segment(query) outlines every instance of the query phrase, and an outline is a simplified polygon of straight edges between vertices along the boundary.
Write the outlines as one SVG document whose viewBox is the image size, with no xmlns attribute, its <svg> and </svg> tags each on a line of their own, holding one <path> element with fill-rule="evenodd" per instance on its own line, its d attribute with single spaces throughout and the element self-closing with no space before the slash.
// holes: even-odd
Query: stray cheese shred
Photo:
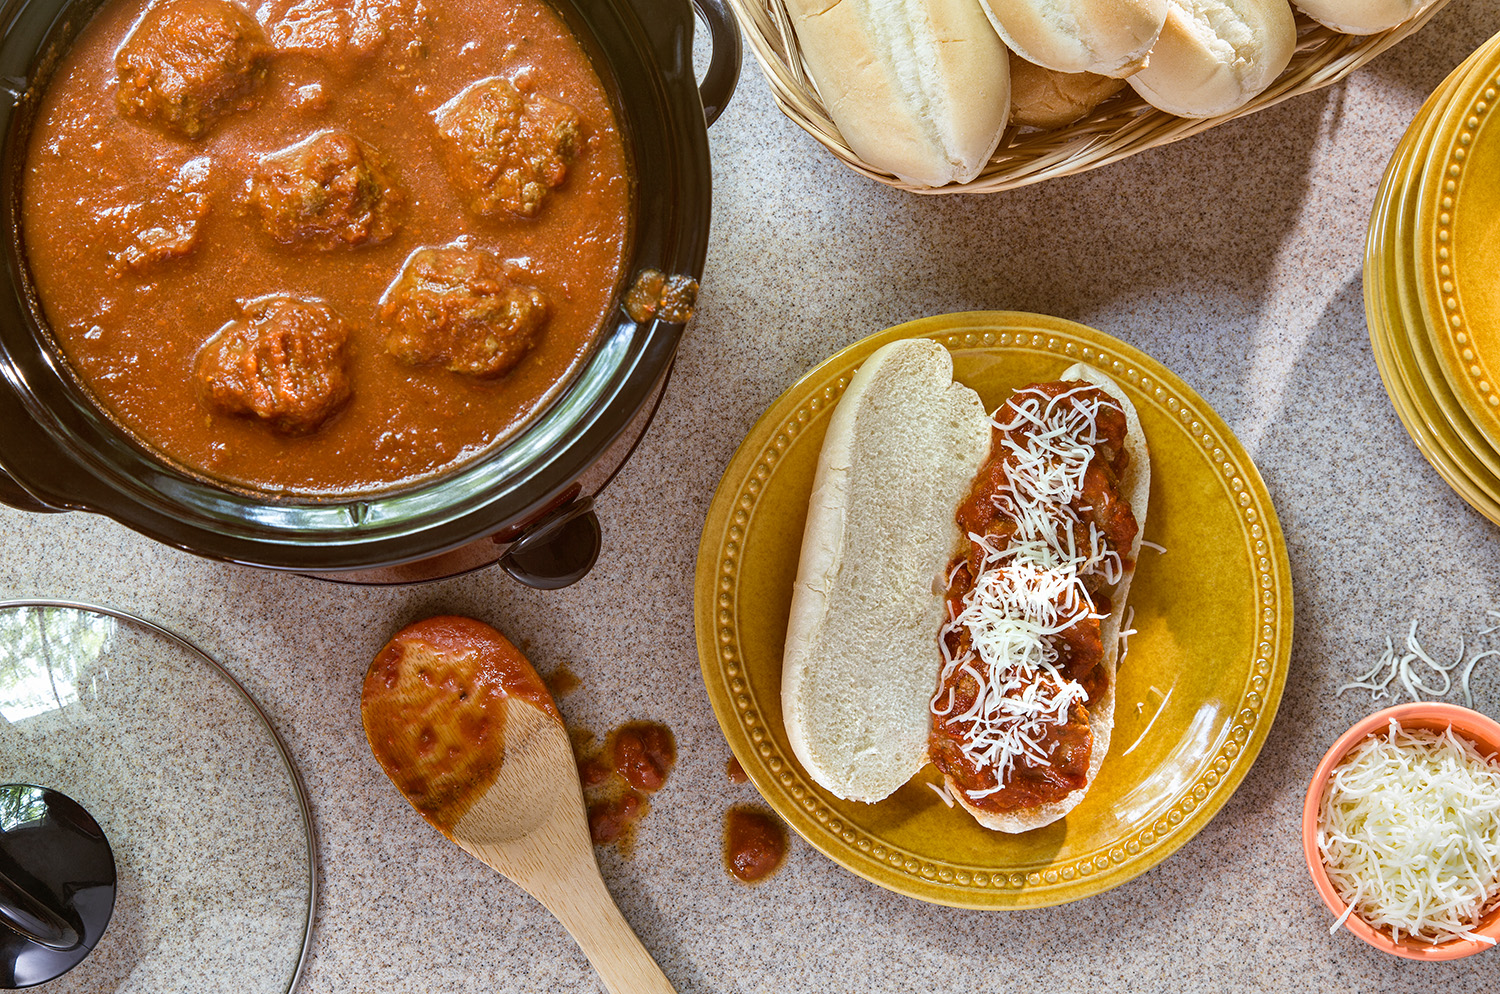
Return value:
<svg viewBox="0 0 1500 994">
<path fill-rule="evenodd" d="M 1322 860 L 1338 896 L 1349 906 L 1333 927 L 1340 927 L 1351 911 L 1373 927 L 1388 930 L 1398 942 L 1406 937 L 1435 944 L 1462 936 L 1494 944 L 1494 940 L 1473 931 L 1483 915 L 1500 903 L 1500 766 L 1450 729 L 1441 734 L 1421 729 L 1406 730 L 1392 720 L 1386 732 L 1365 738 L 1334 771 L 1321 801 L 1317 841 Z"/>
</svg>

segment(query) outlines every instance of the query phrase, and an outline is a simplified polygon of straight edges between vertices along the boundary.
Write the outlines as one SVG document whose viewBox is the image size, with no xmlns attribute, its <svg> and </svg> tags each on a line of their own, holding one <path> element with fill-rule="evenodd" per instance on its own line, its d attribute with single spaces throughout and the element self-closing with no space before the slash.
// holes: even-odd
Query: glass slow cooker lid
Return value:
<svg viewBox="0 0 1500 994">
<path fill-rule="evenodd" d="M 98 824 L 112 849 L 117 876 L 112 918 L 90 954 L 44 989 L 49 993 L 118 991 L 145 994 L 286 994 L 296 986 L 308 942 L 315 896 L 315 864 L 307 801 L 286 752 L 261 710 L 226 670 L 184 640 L 151 623 L 108 608 L 58 602 L 0 602 L 0 780 L 46 787 L 78 802 Z"/>
</svg>

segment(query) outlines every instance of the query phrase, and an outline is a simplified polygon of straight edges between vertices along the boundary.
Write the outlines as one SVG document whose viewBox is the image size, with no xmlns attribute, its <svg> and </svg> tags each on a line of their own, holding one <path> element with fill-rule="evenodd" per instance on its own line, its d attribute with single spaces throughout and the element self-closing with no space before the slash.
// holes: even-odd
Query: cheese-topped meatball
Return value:
<svg viewBox="0 0 1500 994">
<path fill-rule="evenodd" d="M 400 228 L 397 216 L 405 202 L 405 191 L 395 184 L 383 155 L 345 130 L 325 130 L 289 147 L 262 157 L 250 182 L 250 198 L 266 231 L 277 241 L 287 246 L 307 246 L 325 250 L 384 242 Z"/>
<path fill-rule="evenodd" d="M 196 376 L 203 395 L 213 407 L 227 414 L 254 416 L 285 435 L 303 435 L 315 431 L 348 400 L 351 390 L 346 368 L 348 328 L 338 315 L 320 303 L 277 295 L 252 301 L 244 307 L 242 318 L 230 323 L 208 340 L 199 355 Z"/>
<path fill-rule="evenodd" d="M 205 136 L 217 121 L 233 111 L 252 106 L 269 70 L 272 51 L 258 22 L 242 8 L 225 0 L 169 0 L 149 8 L 116 53 L 117 105 L 123 115 L 154 124 L 182 137 L 197 139 Z"/>
<path fill-rule="evenodd" d="M 470 209 L 483 216 L 505 211 L 525 217 L 535 217 L 549 192 L 562 184 L 580 145 L 580 123 L 577 111 L 567 104 L 539 94 L 523 94 L 509 81 L 498 77 L 474 83 L 437 111 L 436 121 L 449 177 L 463 194 Z"/>
<path fill-rule="evenodd" d="M 458 247 L 425 248 L 415 252 L 384 298 L 380 315 L 387 328 L 388 352 L 411 364 L 440 364 L 451 371 L 481 377 L 497 377 L 511 370 L 534 347 L 548 318 L 547 298 L 537 289 L 516 284 L 507 276 L 505 264 L 489 252 Z"/>
</svg>

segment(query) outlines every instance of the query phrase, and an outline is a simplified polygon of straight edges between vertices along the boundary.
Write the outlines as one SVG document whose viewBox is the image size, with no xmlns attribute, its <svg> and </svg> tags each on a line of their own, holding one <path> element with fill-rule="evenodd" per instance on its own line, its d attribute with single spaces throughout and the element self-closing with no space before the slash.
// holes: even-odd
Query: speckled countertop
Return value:
<svg viewBox="0 0 1500 994">
<path fill-rule="evenodd" d="M 560 702 L 568 722 L 601 732 L 631 717 L 662 720 L 676 732 L 682 759 L 642 827 L 632 857 L 601 851 L 605 879 L 643 941 L 681 992 L 986 989 L 1181 991 L 1263 990 L 1464 991 L 1494 986 L 1500 952 L 1433 966 L 1393 960 L 1326 926 L 1329 919 L 1307 880 L 1298 840 L 1300 801 L 1312 768 L 1333 738 L 1375 705 L 1332 690 L 1418 616 L 1431 643 L 1447 652 L 1496 605 L 1500 534 L 1445 486 L 1406 436 L 1382 389 L 1367 337 L 1360 281 L 1365 227 L 1383 166 L 1422 99 L 1500 24 L 1492 0 L 1455 0 L 1424 30 L 1339 85 L 1103 170 L 983 199 L 909 196 L 850 173 L 778 112 L 753 60 L 729 109 L 711 130 L 716 207 L 702 301 L 654 427 L 598 508 L 607 543 L 594 573 L 565 592 L 531 592 L 496 570 L 405 590 L 348 587 L 201 561 L 90 515 L 29 516 L 0 509 L 0 597 L 68 597 L 129 607 L 187 635 L 221 659 L 263 704 L 298 764 L 311 797 L 321 871 L 314 941 L 301 989 L 308 994 L 601 990 L 597 977 L 560 927 L 527 895 L 438 836 L 396 794 L 367 751 L 357 709 L 360 682 L 371 656 L 398 626 L 435 612 L 459 612 L 489 620 L 526 645 L 542 671 L 566 663 L 583 684 Z M 755 889 L 732 883 L 719 862 L 723 813 L 756 793 L 725 778 L 727 751 L 700 678 L 692 625 L 692 577 L 700 527 L 721 470 L 759 413 L 814 362 L 872 331 L 919 316 L 965 309 L 1028 309 L 1076 319 L 1134 343 L 1173 369 L 1219 411 L 1259 465 L 1282 518 L 1296 589 L 1295 649 L 1280 712 L 1257 764 L 1209 827 L 1160 866 L 1110 892 L 1054 909 L 1003 914 L 950 910 L 896 896 L 845 872 L 794 836 L 786 867 Z M 1479 705 L 1500 715 L 1494 682 Z"/>
</svg>

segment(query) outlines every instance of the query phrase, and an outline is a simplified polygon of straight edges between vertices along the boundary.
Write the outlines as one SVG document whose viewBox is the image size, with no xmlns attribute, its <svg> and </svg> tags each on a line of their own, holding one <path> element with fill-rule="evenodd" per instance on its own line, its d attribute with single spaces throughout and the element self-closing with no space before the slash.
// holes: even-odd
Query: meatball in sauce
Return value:
<svg viewBox="0 0 1500 994">
<path fill-rule="evenodd" d="M 167 0 L 150 8 L 121 46 L 115 59 L 118 78 L 117 101 L 121 114 L 158 125 L 191 140 L 203 137 L 222 117 L 235 110 L 249 108 L 268 75 L 272 50 L 258 22 L 246 10 L 226 0 Z"/>
<path fill-rule="evenodd" d="M 274 296 L 248 303 L 243 318 L 228 325 L 207 342 L 199 361 L 196 379 L 209 402 L 225 413 L 251 415 L 283 434 L 296 435 L 315 431 L 349 398 L 350 386 L 346 370 L 347 327 L 335 313 L 318 303 Z"/>
<path fill-rule="evenodd" d="M 262 157 L 249 185 L 249 196 L 267 233 L 282 245 L 311 247 L 325 250 L 386 242 L 400 226 L 397 217 L 405 203 L 405 191 L 393 180 L 384 156 L 346 131 L 331 128 L 291 146 Z"/>
<path fill-rule="evenodd" d="M 439 364 L 451 371 L 478 377 L 495 377 L 510 371 L 534 346 L 548 317 L 547 299 L 539 290 L 511 282 L 503 262 L 488 252 L 457 247 L 418 250 L 410 260 L 382 306 L 381 316 L 388 330 L 387 347 L 395 357 L 412 364 Z"/>
<path fill-rule="evenodd" d="M 522 93 L 509 80 L 497 78 L 476 83 L 438 111 L 436 119 L 450 176 L 457 187 L 465 193 L 469 207 L 479 215 L 491 215 L 503 210 L 522 217 L 535 217 L 550 191 L 564 183 L 568 165 L 576 154 L 580 139 L 578 114 L 572 107 L 543 95 Z"/>
</svg>

